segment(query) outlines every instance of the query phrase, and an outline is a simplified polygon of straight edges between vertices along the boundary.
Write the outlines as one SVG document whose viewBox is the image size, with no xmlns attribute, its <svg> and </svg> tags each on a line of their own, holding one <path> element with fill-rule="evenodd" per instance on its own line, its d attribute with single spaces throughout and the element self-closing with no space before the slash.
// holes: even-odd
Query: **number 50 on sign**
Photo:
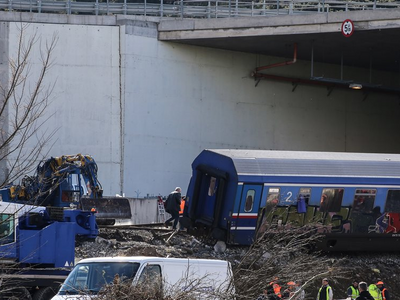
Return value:
<svg viewBox="0 0 400 300">
<path fill-rule="evenodd" d="M 341 30 L 342 34 L 346 37 L 350 37 L 354 32 L 354 26 L 353 22 L 349 19 L 347 19 L 342 23 L 341 28 Z"/>
</svg>

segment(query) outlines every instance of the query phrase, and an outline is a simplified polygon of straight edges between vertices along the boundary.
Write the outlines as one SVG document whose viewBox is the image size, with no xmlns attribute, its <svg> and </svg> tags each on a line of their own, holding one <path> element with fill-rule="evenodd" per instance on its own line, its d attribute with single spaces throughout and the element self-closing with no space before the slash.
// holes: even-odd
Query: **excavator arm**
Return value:
<svg viewBox="0 0 400 300">
<path fill-rule="evenodd" d="M 44 179 L 47 178 L 52 178 L 56 177 L 61 178 L 66 175 L 71 174 L 81 174 L 84 180 L 85 185 L 87 190 L 87 196 L 91 198 L 98 198 L 102 197 L 103 190 L 101 185 L 97 178 L 97 173 L 98 169 L 97 165 L 95 161 L 91 156 L 87 155 L 78 154 L 76 155 L 65 155 L 58 157 L 47 159 L 43 164 L 39 164 L 37 171 L 38 176 Z"/>
<path fill-rule="evenodd" d="M 87 210 L 96 210 L 96 219 L 99 223 L 110 225 L 114 224 L 116 219 L 131 219 L 131 211 L 129 199 L 121 197 L 103 197 L 103 189 L 97 177 L 98 168 L 94 159 L 88 155 L 77 154 L 75 155 L 65 155 L 58 157 L 52 157 L 39 163 L 34 176 L 25 176 L 22 180 L 20 185 L 10 185 L 0 191 L 4 201 L 36 205 L 60 207 L 77 207 Z"/>
</svg>

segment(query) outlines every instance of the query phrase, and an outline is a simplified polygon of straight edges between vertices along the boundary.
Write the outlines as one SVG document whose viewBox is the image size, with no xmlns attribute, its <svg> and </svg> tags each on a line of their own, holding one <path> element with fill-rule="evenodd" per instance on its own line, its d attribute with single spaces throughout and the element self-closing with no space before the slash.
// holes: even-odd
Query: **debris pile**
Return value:
<svg viewBox="0 0 400 300">
<path fill-rule="evenodd" d="M 185 232 L 162 231 L 154 229 L 145 230 L 137 229 L 126 229 L 102 228 L 98 237 L 94 240 L 78 240 L 76 248 L 76 261 L 90 257 L 119 256 L 148 256 L 169 257 L 184 258 L 188 257 L 199 258 L 208 258 L 223 259 L 231 261 L 239 260 L 247 250 L 247 247 L 230 247 L 226 248 L 221 245 L 215 250 L 214 247 L 205 244 Z"/>
<path fill-rule="evenodd" d="M 76 247 L 76 260 L 78 261 L 84 258 L 93 257 L 116 256 L 151 256 L 184 258 L 188 257 L 195 258 L 208 258 L 228 260 L 232 263 L 233 267 L 240 262 L 247 252 L 249 247 L 230 246 L 226 248 L 224 244 L 216 244 L 214 247 L 203 243 L 185 232 L 162 231 L 155 229 L 130 229 L 102 228 L 98 237 L 94 240 L 78 240 Z M 335 292 L 335 299 L 345 299 L 347 289 L 353 279 L 370 283 L 374 282 L 378 279 L 383 280 L 390 291 L 393 299 L 400 299 L 400 275 L 397 270 L 400 263 L 400 257 L 395 253 L 358 253 L 352 254 L 333 253 L 328 255 L 332 260 L 341 259 L 344 272 L 340 274 L 335 274 L 330 282 Z M 307 299 L 314 299 L 320 284 L 320 278 L 306 288 Z M 320 261 L 316 255 L 315 260 L 317 265 Z M 266 278 L 266 283 L 270 279 Z"/>
</svg>

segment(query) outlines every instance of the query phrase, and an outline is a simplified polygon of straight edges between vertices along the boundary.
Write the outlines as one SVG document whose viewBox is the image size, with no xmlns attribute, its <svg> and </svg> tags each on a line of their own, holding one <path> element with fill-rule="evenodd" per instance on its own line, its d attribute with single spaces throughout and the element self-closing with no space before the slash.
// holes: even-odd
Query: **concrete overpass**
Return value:
<svg viewBox="0 0 400 300">
<path fill-rule="evenodd" d="M 392 72 L 394 76 L 398 77 L 400 65 L 400 9 L 386 9 L 382 10 L 324 13 L 318 13 L 303 15 L 290 15 L 261 18 L 194 19 L 178 20 L 162 20 L 158 26 L 160 40 L 214 48 L 281 57 L 285 60 L 292 60 L 294 52 L 294 44 L 297 44 L 297 59 L 302 60 L 340 65 L 344 67 L 358 67 L 363 68 L 372 73 L 377 70 L 382 70 Z M 351 37 L 345 37 L 341 32 L 342 22 L 347 19 L 352 20 L 355 28 L 354 33 Z M 400 83 L 397 79 L 397 84 L 387 89 L 382 89 L 384 82 L 369 82 L 370 87 L 378 87 L 383 91 L 391 90 L 399 94 Z M 315 73 L 311 66 L 309 76 L 317 78 L 324 75 Z M 342 83 L 343 78 L 336 78 L 327 80 Z"/>
</svg>

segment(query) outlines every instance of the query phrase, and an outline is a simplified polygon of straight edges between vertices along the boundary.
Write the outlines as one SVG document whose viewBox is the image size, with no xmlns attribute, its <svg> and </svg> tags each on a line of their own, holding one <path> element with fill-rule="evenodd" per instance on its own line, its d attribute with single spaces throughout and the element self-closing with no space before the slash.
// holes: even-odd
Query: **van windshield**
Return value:
<svg viewBox="0 0 400 300">
<path fill-rule="evenodd" d="M 128 280 L 132 280 L 136 274 L 140 264 L 131 262 L 96 262 L 92 263 L 80 263 L 76 265 L 64 282 L 59 292 L 59 295 L 97 294 L 105 284 L 109 284 L 112 283 L 114 278 L 118 274 L 120 281 Z"/>
</svg>

